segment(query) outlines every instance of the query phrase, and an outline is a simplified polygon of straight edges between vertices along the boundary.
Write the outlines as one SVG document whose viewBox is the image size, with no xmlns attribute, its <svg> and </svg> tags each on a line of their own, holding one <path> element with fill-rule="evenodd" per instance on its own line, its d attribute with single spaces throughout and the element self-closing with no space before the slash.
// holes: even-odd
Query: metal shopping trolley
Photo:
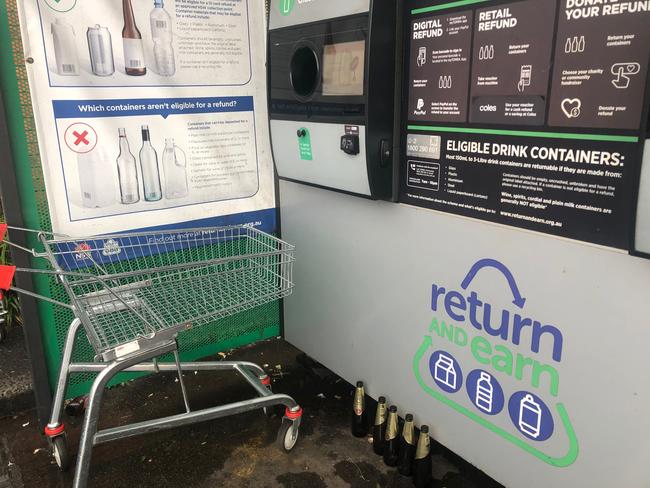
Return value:
<svg viewBox="0 0 650 488">
<path fill-rule="evenodd" d="M 0 267 L 0 289 L 12 289 L 71 309 L 75 316 L 68 331 L 50 421 L 45 430 L 58 466 L 65 470 L 69 465 L 65 429 L 61 416 L 69 375 L 77 373 L 97 373 L 88 397 L 73 486 L 79 488 L 87 486 L 92 446 L 118 439 L 278 405 L 286 406 L 277 442 L 282 449 L 290 451 L 297 441 L 302 411 L 294 399 L 286 395 L 272 393 L 269 376 L 257 365 L 245 362 L 180 362 L 177 339 L 179 333 L 287 296 L 291 293 L 294 247 L 249 225 L 108 235 L 83 239 L 1 225 L 0 240 L 5 240 L 7 230 L 37 233 L 40 250 L 29 249 L 7 241 L 14 248 L 45 260 L 47 269 L 25 269 L 8 266 Z M 107 384 L 118 372 L 156 372 L 177 371 L 186 411 L 176 415 L 97 431 L 100 403 Z M 198 411 L 191 411 L 182 371 L 233 370 L 241 374 L 257 393 L 257 398 Z M 10 286 L 15 271 L 55 275 L 67 292 L 71 303 L 64 303 Z M 95 361 L 90 363 L 71 363 L 76 336 L 81 324 L 96 354 Z M 173 352 L 174 362 L 162 362 L 159 357 Z"/>
</svg>

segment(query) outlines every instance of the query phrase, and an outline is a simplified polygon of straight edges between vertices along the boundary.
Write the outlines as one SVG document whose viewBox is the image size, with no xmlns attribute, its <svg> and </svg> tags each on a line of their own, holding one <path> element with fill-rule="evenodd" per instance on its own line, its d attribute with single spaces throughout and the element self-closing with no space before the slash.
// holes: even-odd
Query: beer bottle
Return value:
<svg viewBox="0 0 650 488">
<path fill-rule="evenodd" d="M 353 436 L 361 438 L 367 436 L 368 432 L 368 427 L 367 414 L 365 406 L 365 394 L 363 382 L 359 381 L 357 383 L 354 396 L 351 429 Z"/>
<path fill-rule="evenodd" d="M 415 449 L 414 427 L 413 416 L 412 414 L 406 414 L 405 421 L 400 438 L 399 449 L 399 457 L 398 472 L 404 476 L 412 476 L 412 465 L 414 457 Z"/>
<path fill-rule="evenodd" d="M 413 464 L 413 480 L 416 488 L 429 488 L 432 483 L 432 464 L 430 446 L 429 427 L 424 424 L 421 428 L 415 453 L 415 458 Z"/>
<path fill-rule="evenodd" d="M 378 398 L 378 402 L 373 429 L 373 450 L 378 455 L 383 455 L 383 450 L 385 437 L 387 417 L 387 411 L 386 398 L 382 396 Z"/>
<path fill-rule="evenodd" d="M 383 448 L 383 456 L 384 462 L 387 466 L 394 467 L 398 465 L 399 459 L 399 442 L 398 431 L 399 429 L 398 424 L 397 407 L 393 405 L 389 409 L 385 438 L 385 442 Z"/>
</svg>

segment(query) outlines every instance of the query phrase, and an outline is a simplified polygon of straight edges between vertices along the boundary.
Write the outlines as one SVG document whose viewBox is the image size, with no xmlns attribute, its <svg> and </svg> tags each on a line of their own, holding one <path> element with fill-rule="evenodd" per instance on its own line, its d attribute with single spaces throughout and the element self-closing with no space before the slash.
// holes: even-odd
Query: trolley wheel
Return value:
<svg viewBox="0 0 650 488">
<path fill-rule="evenodd" d="M 67 444 L 67 439 L 65 435 L 61 435 L 51 439 L 52 445 L 52 453 L 57 465 L 61 471 L 67 471 L 70 467 L 70 457 Z"/>
<path fill-rule="evenodd" d="M 298 440 L 299 434 L 299 422 L 284 417 L 276 439 L 276 446 L 280 449 L 288 453 L 294 448 Z"/>
</svg>

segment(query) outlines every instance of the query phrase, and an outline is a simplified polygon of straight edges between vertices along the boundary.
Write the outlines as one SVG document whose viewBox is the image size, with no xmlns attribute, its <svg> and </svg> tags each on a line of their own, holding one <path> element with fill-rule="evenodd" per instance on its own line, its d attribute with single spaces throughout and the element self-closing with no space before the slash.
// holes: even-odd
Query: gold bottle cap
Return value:
<svg viewBox="0 0 650 488">
<path fill-rule="evenodd" d="M 365 393 L 364 388 L 362 382 L 358 382 L 355 391 L 353 406 L 354 413 L 358 416 L 362 415 L 365 409 Z"/>
<path fill-rule="evenodd" d="M 398 424 L 397 409 L 394 405 L 389 408 L 386 433 L 385 436 L 385 440 L 389 441 L 397 438 L 398 434 Z"/>
<path fill-rule="evenodd" d="M 376 413 L 374 426 L 378 426 L 386 422 L 387 413 L 387 409 L 386 400 L 384 397 L 380 397 Z"/>
<path fill-rule="evenodd" d="M 427 425 L 423 425 L 420 432 L 416 449 L 415 458 L 417 460 L 422 459 L 429 455 L 430 451 L 430 444 L 429 429 Z"/>
<path fill-rule="evenodd" d="M 402 435 L 404 439 L 408 444 L 413 445 L 415 444 L 414 437 L 414 428 L 413 417 L 411 414 L 407 414 L 405 418 L 405 423 L 402 430 Z"/>
</svg>

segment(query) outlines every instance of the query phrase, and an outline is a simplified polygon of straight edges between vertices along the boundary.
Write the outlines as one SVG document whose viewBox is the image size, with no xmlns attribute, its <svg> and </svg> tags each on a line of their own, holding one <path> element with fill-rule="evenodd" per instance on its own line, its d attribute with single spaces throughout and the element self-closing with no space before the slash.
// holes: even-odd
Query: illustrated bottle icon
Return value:
<svg viewBox="0 0 650 488">
<path fill-rule="evenodd" d="M 398 472 L 404 476 L 412 476 L 412 467 L 415 451 L 415 445 L 414 430 L 413 415 L 408 413 L 405 417 L 405 421 L 400 438 L 399 451 Z"/>
<path fill-rule="evenodd" d="M 492 412 L 494 388 L 492 384 L 490 375 L 485 372 L 481 371 L 477 384 L 475 403 L 480 409 L 488 413 Z"/>
<path fill-rule="evenodd" d="M 378 402 L 373 429 L 373 451 L 378 455 L 383 455 L 383 450 L 386 430 L 387 422 L 387 409 L 386 398 L 380 395 Z"/>
<path fill-rule="evenodd" d="M 78 76 L 80 71 L 75 32 L 73 27 L 58 17 L 55 22 L 51 25 L 51 29 L 53 40 L 56 66 L 58 74 L 64 76 Z"/>
<path fill-rule="evenodd" d="M 170 199 L 177 199 L 186 197 L 188 193 L 187 168 L 186 157 L 182 149 L 175 145 L 174 139 L 169 138 L 165 140 L 165 147 L 163 153 L 162 161 L 164 174 L 165 188 L 165 198 Z"/>
<path fill-rule="evenodd" d="M 428 425 L 422 425 L 416 448 L 413 465 L 413 481 L 416 488 L 429 488 L 431 485 L 433 480 L 432 473 L 432 463 L 430 445 L 429 429 Z"/>
<path fill-rule="evenodd" d="M 520 401 L 519 420 L 519 426 L 522 431 L 534 438 L 539 437 L 541 432 L 541 419 L 542 413 L 541 406 L 537 403 L 532 395 L 528 394 Z"/>
<path fill-rule="evenodd" d="M 567 37 L 565 44 L 564 51 L 567 54 L 571 53 L 572 47 L 572 39 L 571 37 Z"/>
<path fill-rule="evenodd" d="M 122 204 L 132 204 L 137 203 L 140 199 L 138 174 L 137 171 L 136 160 L 131 152 L 124 128 L 118 128 L 119 138 L 119 146 L 120 152 L 117 161 L 118 172 L 121 200 Z"/>
<path fill-rule="evenodd" d="M 176 70 L 173 44 L 172 21 L 171 17 L 168 12 L 164 9 L 164 0 L 154 0 L 154 8 L 150 14 L 150 19 L 152 38 L 154 45 L 154 57 L 156 65 L 157 73 L 162 76 L 170 76 L 174 75 Z"/>
<path fill-rule="evenodd" d="M 353 436 L 358 437 L 365 437 L 368 433 L 368 422 L 365 401 L 365 392 L 363 382 L 359 381 L 356 385 L 354 396 L 351 429 Z"/>
<path fill-rule="evenodd" d="M 79 153 L 77 157 L 78 161 L 78 170 L 80 189 L 83 206 L 87 208 L 100 208 L 109 206 L 114 204 L 116 199 L 114 174 L 111 170 L 111 164 L 107 153 L 103 147 L 99 146 L 87 153 Z"/>
<path fill-rule="evenodd" d="M 157 153 L 151 144 L 149 129 L 147 125 L 142 125 L 142 138 L 143 144 L 139 154 L 144 190 L 144 194 L 145 200 L 151 202 L 162 200 L 162 191 L 161 187 Z"/>
<path fill-rule="evenodd" d="M 141 76 L 146 74 L 146 67 L 144 57 L 144 51 L 141 33 L 137 27 L 132 7 L 131 0 L 122 0 L 124 22 L 124 26 L 122 31 L 124 58 L 125 71 L 127 75 L 136 76 Z"/>
<path fill-rule="evenodd" d="M 586 43 L 585 36 L 580 36 L 579 42 L 578 45 L 578 52 L 584 52 L 586 45 Z"/>
<path fill-rule="evenodd" d="M 399 459 L 399 429 L 397 411 L 397 407 L 393 405 L 389 408 L 383 453 L 383 458 L 384 462 L 387 466 L 394 467 L 398 465 Z"/>
<path fill-rule="evenodd" d="M 98 76 L 109 76 L 113 74 L 115 70 L 114 65 L 114 60 L 111 35 L 108 28 L 98 25 L 88 28 L 87 35 L 92 73 Z"/>
</svg>

